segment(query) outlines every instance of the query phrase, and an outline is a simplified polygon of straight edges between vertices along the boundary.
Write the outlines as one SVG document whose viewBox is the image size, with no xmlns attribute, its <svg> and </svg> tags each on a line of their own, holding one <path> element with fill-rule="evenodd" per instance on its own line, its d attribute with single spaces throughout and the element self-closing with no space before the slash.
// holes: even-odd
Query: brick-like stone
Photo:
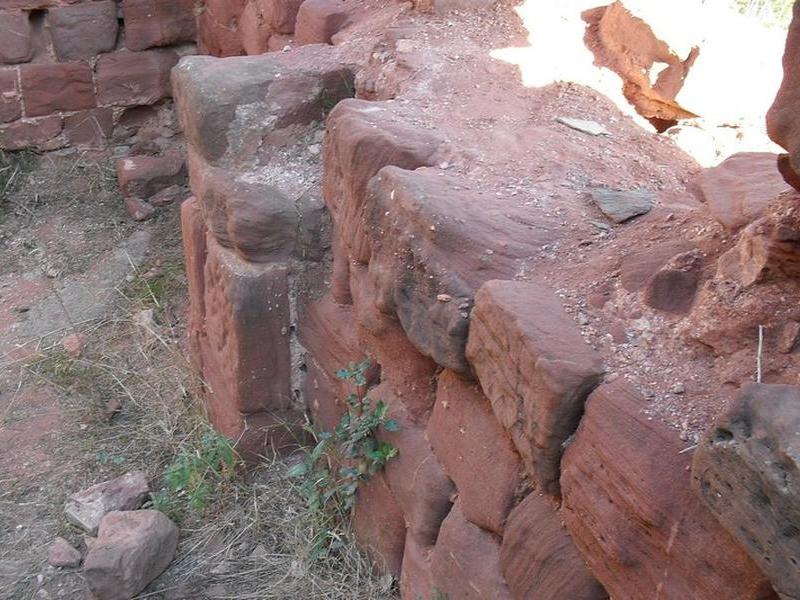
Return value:
<svg viewBox="0 0 800 600">
<path fill-rule="evenodd" d="M 113 131 L 113 110 L 109 108 L 99 108 L 78 112 L 64 117 L 64 131 L 71 145 L 79 146 L 98 147 L 105 146 Z"/>
<path fill-rule="evenodd" d="M 241 38 L 238 28 L 239 19 L 244 9 L 246 0 L 206 0 L 198 19 L 198 42 L 201 53 L 219 57 L 235 56 L 243 54 Z"/>
<path fill-rule="evenodd" d="M 298 45 L 311 44 L 330 44 L 333 36 L 345 27 L 350 24 L 352 20 L 351 9 L 348 11 L 348 4 L 343 0 L 305 0 L 301 5 L 296 16 L 295 31 L 295 40 Z"/>
<path fill-rule="evenodd" d="M 427 428 L 427 436 L 436 455 L 458 490 L 461 509 L 468 521 L 502 536 L 506 518 L 513 505 L 522 474 L 520 459 L 507 433 L 493 415 L 489 401 L 474 383 L 466 381 L 451 371 L 444 371 L 438 378 L 435 407 Z"/>
<path fill-rule="evenodd" d="M 385 481 L 382 473 L 378 473 L 369 481 L 359 487 L 353 513 L 353 529 L 358 543 L 369 555 L 381 572 L 390 573 L 396 577 L 400 575 L 406 537 L 406 527 L 402 512 Z"/>
<path fill-rule="evenodd" d="M 578 426 L 586 397 L 599 382 L 603 372 L 602 359 L 584 341 L 574 322 L 567 315 L 553 292 L 537 284 L 511 281 L 489 281 L 481 287 L 476 296 L 467 348 L 467 356 L 474 369 L 498 419 L 508 430 L 538 489 L 548 494 L 557 494 L 562 445 Z"/>
<path fill-rule="evenodd" d="M 259 0 L 263 6 L 265 19 L 269 24 L 274 32 L 281 34 L 290 34 L 294 32 L 298 11 L 304 0 Z"/>
<path fill-rule="evenodd" d="M 457 501 L 442 525 L 439 536 L 431 556 L 431 567 L 433 584 L 435 592 L 447 598 L 462 600 L 511 600 L 512 596 L 500 570 L 500 541 L 496 536 L 467 521 Z"/>
<path fill-rule="evenodd" d="M 4 126 L 0 126 L 0 148 L 7 150 L 17 150 L 30 147 L 35 147 L 43 149 L 54 149 L 48 144 L 59 136 L 63 129 L 63 119 L 57 115 L 36 119 L 19 120 Z"/>
<path fill-rule="evenodd" d="M 0 63 L 12 64 L 26 62 L 33 57 L 32 30 L 29 17 L 27 12 L 8 10 L 0 10 Z"/>
<path fill-rule="evenodd" d="M 87 63 L 79 62 L 53 64 L 29 64 L 21 67 L 21 80 L 26 116 L 30 117 L 47 115 L 59 111 L 69 111 L 93 108 L 96 104 L 91 66 Z"/>
<path fill-rule="evenodd" d="M 250 1 L 245 7 L 239 20 L 239 29 L 242 46 L 245 53 L 249 55 L 258 55 L 267 52 L 268 48 L 268 41 L 271 33 L 271 29 L 263 14 L 260 2 Z"/>
<path fill-rule="evenodd" d="M 184 155 L 178 151 L 172 151 L 162 156 L 134 155 L 117 160 L 117 177 L 120 189 L 124 197 L 135 197 L 146 199 L 164 189 L 174 185 L 183 185 L 186 181 L 186 171 Z"/>
<path fill-rule="evenodd" d="M 170 71 L 178 61 L 178 54 L 171 50 L 151 50 L 140 52 L 130 52 L 125 50 L 101 56 L 96 67 L 98 101 L 102 105 L 129 106 L 153 104 L 172 95 L 170 79 Z"/>
<path fill-rule="evenodd" d="M 11 122 L 21 117 L 22 113 L 22 106 L 18 88 L 17 75 L 17 69 L 2 69 L 0 72 L 0 123 Z"/>
<path fill-rule="evenodd" d="M 691 454 L 680 453 L 686 446 L 677 432 L 644 413 L 648 403 L 631 384 L 621 378 L 596 388 L 589 399 L 579 428 L 562 461 L 562 515 L 573 540 L 593 573 L 613 598 L 652 598 L 656 589 L 663 598 L 710 600 L 733 598 L 747 600 L 770 598 L 770 587 L 763 574 L 734 538 L 726 531 L 692 490 L 690 467 Z"/>
<path fill-rule="evenodd" d="M 100 0 L 92 2 L 54 8 L 48 11 L 47 22 L 56 55 L 60 61 L 89 59 L 100 53 L 111 51 L 115 48 L 118 34 L 117 6 L 113 0 Z"/>
<path fill-rule="evenodd" d="M 550 500 L 533 492 L 514 508 L 508 519 L 500 550 L 500 562 L 501 570 L 514 598 L 518 599 L 533 598 L 540 600 L 606 600 L 609 596 L 590 572 L 561 522 L 560 516 Z"/>
<path fill-rule="evenodd" d="M 781 598 L 800 598 L 800 468 L 800 387 L 784 385 L 748 384 L 743 387 L 726 412 L 719 417 L 704 437 L 694 454 L 692 470 L 696 489 L 702 499 L 722 524 L 742 545 L 767 575 Z"/>
<path fill-rule="evenodd" d="M 195 0 L 171 0 L 167 2 L 160 0 L 122 0 L 122 10 L 125 26 L 125 44 L 128 49 L 134 51 L 140 51 L 155 47 L 167 46 L 179 43 L 196 41 L 196 26 L 195 7 L 199 3 Z"/>
</svg>

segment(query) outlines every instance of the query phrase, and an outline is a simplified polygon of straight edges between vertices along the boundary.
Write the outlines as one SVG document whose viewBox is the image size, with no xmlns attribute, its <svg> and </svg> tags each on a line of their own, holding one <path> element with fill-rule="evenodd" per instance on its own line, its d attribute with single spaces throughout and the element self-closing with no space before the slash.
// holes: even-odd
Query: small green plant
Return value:
<svg viewBox="0 0 800 600">
<path fill-rule="evenodd" d="M 164 477 L 165 488 L 151 495 L 153 507 L 177 519 L 183 516 L 186 508 L 196 512 L 203 512 L 207 507 L 217 486 L 234 478 L 241 460 L 229 439 L 210 429 L 201 437 L 197 446 L 191 449 L 182 451 L 166 470 Z"/>
<path fill-rule="evenodd" d="M 370 365 L 370 360 L 352 364 L 336 373 L 338 378 L 353 382 L 357 391 L 346 398 L 347 410 L 333 432 L 323 432 L 315 435 L 317 442 L 314 448 L 305 456 L 304 460 L 288 471 L 290 476 L 302 479 L 301 490 L 309 508 L 314 511 L 333 509 L 347 515 L 353 504 L 359 485 L 367 481 L 385 466 L 387 462 L 398 454 L 398 449 L 388 442 L 378 440 L 376 436 L 379 429 L 396 432 L 398 424 L 387 416 L 388 406 L 380 400 L 374 402 L 366 395 L 366 372 Z"/>
</svg>

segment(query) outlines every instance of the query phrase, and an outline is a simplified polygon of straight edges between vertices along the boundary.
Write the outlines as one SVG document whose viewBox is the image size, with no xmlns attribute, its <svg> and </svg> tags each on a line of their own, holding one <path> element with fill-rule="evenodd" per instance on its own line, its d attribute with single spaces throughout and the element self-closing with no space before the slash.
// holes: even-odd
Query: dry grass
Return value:
<svg viewBox="0 0 800 600">
<path fill-rule="evenodd" d="M 64 522 L 63 502 L 69 494 L 91 484 L 137 468 L 146 471 L 156 490 L 164 486 L 163 473 L 182 454 L 197 452 L 201 438 L 210 430 L 197 395 L 199 384 L 183 353 L 186 284 L 182 266 L 177 210 L 169 211 L 154 224 L 153 247 L 157 250 L 132 280 L 119 285 L 119 300 L 112 315 L 82 328 L 87 340 L 80 356 L 74 359 L 60 347 L 60 337 L 38 340 L 38 352 L 32 357 L 14 360 L 0 358 L 0 371 L 15 374 L 20 389 L 35 386 L 53 391 L 63 419 L 49 442 L 57 458 L 54 467 L 22 478 L 0 474 L 0 598 L 32 598 L 46 590 L 50 597 L 81 598 L 86 588 L 79 573 L 60 572 L 45 566 L 46 550 L 55 535 L 61 535 L 80 546 L 81 533 Z M 233 479 L 215 479 L 213 493 L 202 510 L 182 509 L 180 552 L 170 567 L 140 598 L 200 600 L 204 598 L 269 599 L 376 599 L 396 597 L 391 581 L 374 575 L 368 560 L 350 543 L 334 554 L 310 559 L 321 532 L 334 529 L 347 539 L 347 522 L 306 510 L 296 481 L 287 476 L 288 461 L 273 457 L 256 468 Z M 71 209 L 93 227 L 92 214 L 73 197 L 62 200 L 61 211 Z M 24 204 L 33 194 L 22 188 L 13 197 L 35 213 L 48 209 L 48 204 Z M 152 308 L 155 322 L 144 327 L 135 315 Z M 10 406 L 0 423 L 28 418 Z M 38 170 L 30 180 L 39 181 L 47 175 Z"/>
</svg>

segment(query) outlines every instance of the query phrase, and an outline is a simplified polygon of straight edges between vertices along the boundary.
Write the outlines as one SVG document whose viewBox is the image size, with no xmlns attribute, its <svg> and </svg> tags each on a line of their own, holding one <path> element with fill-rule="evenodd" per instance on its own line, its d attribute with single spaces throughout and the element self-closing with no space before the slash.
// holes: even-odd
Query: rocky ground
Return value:
<svg viewBox="0 0 800 600">
<path fill-rule="evenodd" d="M 81 569 L 48 566 L 48 549 L 58 535 L 85 554 L 87 547 L 83 532 L 67 522 L 63 509 L 67 497 L 93 484 L 138 469 L 145 473 L 154 494 L 165 490 L 164 472 L 172 464 L 200 452 L 209 427 L 195 399 L 196 382 L 187 366 L 182 349 L 186 297 L 177 206 L 168 207 L 144 225 L 129 218 L 117 188 L 111 160 L 74 154 L 45 156 L 5 155 L 0 163 L 0 385 L 0 598 L 89 598 Z M 391 582 L 374 578 L 360 555 L 347 545 L 337 556 L 311 559 L 316 535 L 333 525 L 305 512 L 295 484 L 286 477 L 286 463 L 269 461 L 258 470 L 211 482 L 213 490 L 201 507 L 192 507 L 178 494 L 161 505 L 180 526 L 180 545 L 171 567 L 142 594 L 148 598 L 391 598 Z"/>
</svg>

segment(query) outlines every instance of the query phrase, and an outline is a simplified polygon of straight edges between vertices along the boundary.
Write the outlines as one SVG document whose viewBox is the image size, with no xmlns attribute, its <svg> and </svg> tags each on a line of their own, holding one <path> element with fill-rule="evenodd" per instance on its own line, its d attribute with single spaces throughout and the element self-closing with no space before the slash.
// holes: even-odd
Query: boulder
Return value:
<svg viewBox="0 0 800 600">
<path fill-rule="evenodd" d="M 69 497 L 65 506 L 65 514 L 68 521 L 91 535 L 95 535 L 103 517 L 111 511 L 130 511 L 139 508 L 149 495 L 149 486 L 146 475 L 142 472 L 136 471 L 127 473 L 121 477 L 94 485 Z"/>
<path fill-rule="evenodd" d="M 466 519 L 484 529 L 502 535 L 507 516 L 515 501 L 515 497 L 522 478 L 522 471 L 519 457 L 507 433 L 493 415 L 490 402 L 475 383 L 466 381 L 451 371 L 443 371 L 438 378 L 435 407 L 426 431 L 434 452 L 458 490 L 460 507 Z"/>
<path fill-rule="evenodd" d="M 75 568 L 79 567 L 82 560 L 82 556 L 80 552 L 71 545 L 68 541 L 61 537 L 57 537 L 48 549 L 48 564 L 53 567 L 60 568 Z"/>
<path fill-rule="evenodd" d="M 59 111 L 69 111 L 87 109 L 95 107 L 96 103 L 91 65 L 83 62 L 68 62 L 49 64 L 27 64 L 20 68 L 21 85 L 27 117 L 47 115 Z"/>
<path fill-rule="evenodd" d="M 124 106 L 149 105 L 171 96 L 170 71 L 178 61 L 178 54 L 173 50 L 151 50 L 140 52 L 120 51 L 100 56 L 96 68 L 97 100 L 104 105 Z"/>
<path fill-rule="evenodd" d="M 27 62 L 33 57 L 32 29 L 28 13 L 15 10 L 0 10 L 0 30 L 4 33 L 0 38 L 0 63 L 11 64 Z"/>
<path fill-rule="evenodd" d="M 770 138 L 788 151 L 788 160 L 783 161 L 783 171 L 785 180 L 797 189 L 800 178 L 800 117 L 798 117 L 798 106 L 800 106 L 800 3 L 795 2 L 793 12 L 793 19 L 790 26 L 783 61 L 784 78 L 775 100 L 767 115 L 767 128 Z"/>
<path fill-rule="evenodd" d="M 800 598 L 800 454 L 800 387 L 783 385 L 747 384 L 740 391 L 725 413 L 718 417 L 703 438 L 694 454 L 692 470 L 695 489 L 714 515 L 769 577 L 774 588 L 782 598 Z"/>
<path fill-rule="evenodd" d="M 691 488 L 690 455 L 682 451 L 686 444 L 680 441 L 679 433 L 645 414 L 646 400 L 627 382 L 621 378 L 596 388 L 588 401 L 580 427 L 563 457 L 561 484 L 563 500 L 562 515 L 573 540 L 592 572 L 613 598 L 651 598 L 656 591 L 664 598 L 714 599 L 718 598 L 759 599 L 769 597 L 769 585 L 762 573 L 733 537 L 721 526 Z"/>
<path fill-rule="evenodd" d="M 578 426 L 586 398 L 598 384 L 604 372 L 601 357 L 586 344 L 573 321 L 564 311 L 559 301 L 551 291 L 537 284 L 511 281 L 490 281 L 483 285 L 476 296 L 467 348 L 467 355 L 497 418 L 508 431 L 537 489 L 542 492 L 557 495 L 562 445 Z"/>
<path fill-rule="evenodd" d="M 353 512 L 353 529 L 358 543 L 368 554 L 373 562 L 382 573 L 389 573 L 396 577 L 400 576 L 406 540 L 406 527 L 402 512 L 385 481 L 382 473 L 378 473 L 366 483 L 359 486 Z"/>
<path fill-rule="evenodd" d="M 110 512 L 103 520 L 100 526 L 97 540 L 92 544 L 84 562 L 84 574 L 91 590 L 98 600 L 117 600 L 134 597 L 165 570 L 175 555 L 179 534 L 178 527 L 162 513 L 154 510 Z"/>
<path fill-rule="evenodd" d="M 512 597 L 500 570 L 500 543 L 497 537 L 466 520 L 457 501 L 442 524 L 438 539 L 431 555 L 431 569 L 434 592 L 433 599 L 438 594 L 448 598 L 463 600 L 511 600 Z"/>
<path fill-rule="evenodd" d="M 155 47 L 167 46 L 185 42 L 194 42 L 196 35 L 196 20 L 194 11 L 196 0 L 174 0 L 170 2 L 161 2 L 157 0 L 123 0 L 122 5 L 122 13 L 125 24 L 125 44 L 128 49 L 134 51 L 140 51 Z"/>
<path fill-rule="evenodd" d="M 352 9 L 346 0 L 305 0 L 300 6 L 296 15 L 295 30 L 295 41 L 298 45 L 315 44 L 330 44 L 333 36 L 350 24 L 352 18 L 350 13 Z"/>
<path fill-rule="evenodd" d="M 14 69 L 0 69 L 0 123 L 4 123 L 13 121 L 21 117 L 22 113 L 22 106 L 17 81 L 17 71 Z"/>
<path fill-rule="evenodd" d="M 117 7 L 113 0 L 100 0 L 92 2 L 51 8 L 47 13 L 47 22 L 55 53 L 59 61 L 92 59 L 98 54 L 108 52 L 115 48 L 118 34 Z"/>
<path fill-rule="evenodd" d="M 136 155 L 124 157 L 118 160 L 116 169 L 119 186 L 123 197 L 134 197 L 142 199 L 147 199 L 162 190 L 174 185 L 181 185 L 185 183 L 187 176 L 184 156 L 178 151 L 171 151 L 162 156 Z"/>
<path fill-rule="evenodd" d="M 500 567 L 514 600 L 534 598 L 544 600 L 605 600 L 609 596 L 591 573 L 561 522 L 560 516 L 550 500 L 533 492 L 514 508 L 508 519 L 500 550 Z"/>
<path fill-rule="evenodd" d="M 769 203 L 774 201 L 788 187 L 775 167 L 777 156 L 771 153 L 759 153 L 753 152 L 732 155 L 716 167 L 703 170 L 698 179 L 698 183 L 712 216 L 730 232 L 736 232 L 760 217 Z"/>
</svg>

